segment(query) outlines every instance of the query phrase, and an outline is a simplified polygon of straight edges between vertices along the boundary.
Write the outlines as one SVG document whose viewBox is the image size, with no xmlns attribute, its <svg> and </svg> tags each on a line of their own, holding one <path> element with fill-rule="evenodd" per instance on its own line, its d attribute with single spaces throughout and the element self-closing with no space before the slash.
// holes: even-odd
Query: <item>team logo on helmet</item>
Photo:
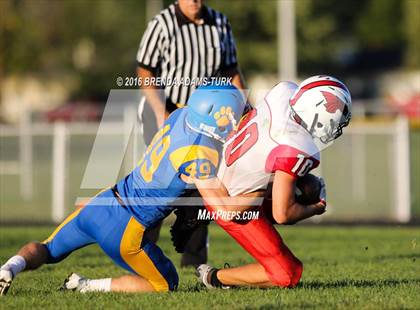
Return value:
<svg viewBox="0 0 420 310">
<path fill-rule="evenodd" d="M 214 117 L 218 126 L 220 127 L 224 127 L 230 124 L 231 119 L 233 119 L 234 113 L 231 108 L 232 107 L 228 107 L 222 106 L 220 110 L 214 114 Z"/>
<path fill-rule="evenodd" d="M 340 110 L 342 112 L 344 111 L 345 103 L 338 97 L 331 93 L 323 91 L 321 91 L 324 97 L 326 102 L 324 105 L 326 109 L 326 111 L 333 114 L 337 112 L 337 110 Z"/>
</svg>

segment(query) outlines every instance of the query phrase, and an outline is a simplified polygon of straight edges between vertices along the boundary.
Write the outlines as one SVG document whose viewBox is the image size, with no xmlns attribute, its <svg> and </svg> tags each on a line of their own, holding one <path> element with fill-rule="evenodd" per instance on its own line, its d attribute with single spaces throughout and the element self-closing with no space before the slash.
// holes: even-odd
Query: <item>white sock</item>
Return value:
<svg viewBox="0 0 420 310">
<path fill-rule="evenodd" d="M 16 255 L 12 257 L 2 266 L 1 267 L 2 270 L 3 268 L 11 270 L 11 273 L 12 271 L 14 277 L 20 272 L 25 269 L 26 265 L 26 261 L 25 260 L 22 256 L 18 255 Z"/>
<path fill-rule="evenodd" d="M 86 291 L 93 292 L 110 292 L 111 290 L 111 278 L 107 278 L 103 279 L 100 279 L 88 280 L 88 285 L 87 283 Z"/>
</svg>

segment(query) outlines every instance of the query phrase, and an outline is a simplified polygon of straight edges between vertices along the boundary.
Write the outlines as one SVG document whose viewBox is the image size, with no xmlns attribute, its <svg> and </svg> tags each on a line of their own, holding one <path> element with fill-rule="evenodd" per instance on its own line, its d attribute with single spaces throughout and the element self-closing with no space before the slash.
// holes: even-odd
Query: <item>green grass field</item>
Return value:
<svg viewBox="0 0 420 310">
<path fill-rule="evenodd" d="M 413 227 L 341 227 L 309 226 L 281 226 L 279 230 L 287 243 L 304 264 L 304 272 L 302 280 L 296 289 L 240 289 L 207 291 L 197 282 L 192 269 L 178 269 L 180 276 L 180 285 L 177 292 L 157 294 L 85 294 L 57 291 L 58 287 L 72 270 L 88 277 L 105 277 L 122 275 L 124 271 L 116 266 L 94 245 L 73 253 L 69 258 L 57 265 L 44 266 L 40 270 L 21 274 L 17 277 L 8 295 L 0 300 L 1 309 L 73 308 L 78 309 L 94 308 L 121 309 L 231 309 L 277 308 L 288 309 L 310 308 L 325 309 L 420 309 L 420 229 Z M 242 250 L 227 234 L 213 223 L 210 227 L 210 251 L 209 262 L 220 267 L 226 262 L 234 266 L 252 261 L 251 257 Z M 31 240 L 41 240 L 51 232 L 52 227 L 1 227 L 0 232 L 0 261 L 3 262 L 24 243 Z M 172 248 L 169 237 L 168 226 L 164 226 L 159 243 L 165 252 L 178 266 L 179 256 Z"/>
</svg>

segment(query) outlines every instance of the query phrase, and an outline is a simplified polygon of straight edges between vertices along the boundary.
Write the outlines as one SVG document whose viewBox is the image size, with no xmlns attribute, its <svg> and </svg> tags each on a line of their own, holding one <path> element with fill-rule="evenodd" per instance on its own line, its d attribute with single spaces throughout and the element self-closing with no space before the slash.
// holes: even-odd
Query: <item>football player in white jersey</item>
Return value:
<svg viewBox="0 0 420 310">
<path fill-rule="evenodd" d="M 273 184 L 271 213 L 275 222 L 279 224 L 293 224 L 306 218 L 324 213 L 326 208 L 325 193 L 325 185 L 321 179 L 322 188 L 318 203 L 310 205 L 301 205 L 295 201 L 295 188 L 297 178 L 304 176 L 319 165 L 320 159 L 319 152 L 330 144 L 342 134 L 342 129 L 347 126 L 351 118 L 351 96 L 346 86 L 337 79 L 327 76 L 316 76 L 305 80 L 299 86 L 291 82 L 281 82 L 271 89 L 262 101 L 242 119 L 236 132 L 225 144 L 224 155 L 218 176 L 226 189 L 225 193 L 214 190 L 200 190 L 205 200 L 205 196 L 243 196 L 256 195 L 266 188 L 271 178 Z M 200 265 L 197 269 L 200 279 L 207 287 L 225 287 L 239 285 L 263 287 L 279 286 L 284 287 L 293 287 L 299 282 L 303 269 L 302 264 L 285 245 L 268 215 L 264 213 L 263 207 L 259 207 L 260 215 L 258 219 L 240 222 L 217 220 L 218 224 L 225 230 L 246 250 L 256 259 L 256 263 L 233 268 L 217 269 L 207 265 Z M 210 210 L 218 210 L 218 207 L 206 206 Z"/>
</svg>

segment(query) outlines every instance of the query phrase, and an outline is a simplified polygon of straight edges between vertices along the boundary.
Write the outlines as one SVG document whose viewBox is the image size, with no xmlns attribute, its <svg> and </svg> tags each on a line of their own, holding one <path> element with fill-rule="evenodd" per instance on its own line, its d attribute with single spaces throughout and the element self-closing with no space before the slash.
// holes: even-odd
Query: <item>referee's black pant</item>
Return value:
<svg viewBox="0 0 420 310">
<path fill-rule="evenodd" d="M 202 221 L 194 230 L 186 244 L 184 252 L 181 259 L 181 266 L 194 266 L 194 267 L 207 262 L 207 247 L 208 225 L 208 221 Z M 146 145 L 149 145 L 155 133 L 157 132 L 156 119 L 152 110 L 148 103 L 145 103 L 142 114 L 143 131 L 144 138 Z M 160 222 L 152 228 L 146 229 L 146 238 L 153 242 L 158 242 L 162 222 Z M 189 207 L 184 209 L 192 214 L 197 214 L 197 208 L 203 208 L 203 206 L 187 206 Z M 167 101 L 166 108 L 168 112 L 172 112 L 176 109 L 176 105 Z M 197 190 L 193 196 L 200 197 L 200 195 Z"/>
</svg>

